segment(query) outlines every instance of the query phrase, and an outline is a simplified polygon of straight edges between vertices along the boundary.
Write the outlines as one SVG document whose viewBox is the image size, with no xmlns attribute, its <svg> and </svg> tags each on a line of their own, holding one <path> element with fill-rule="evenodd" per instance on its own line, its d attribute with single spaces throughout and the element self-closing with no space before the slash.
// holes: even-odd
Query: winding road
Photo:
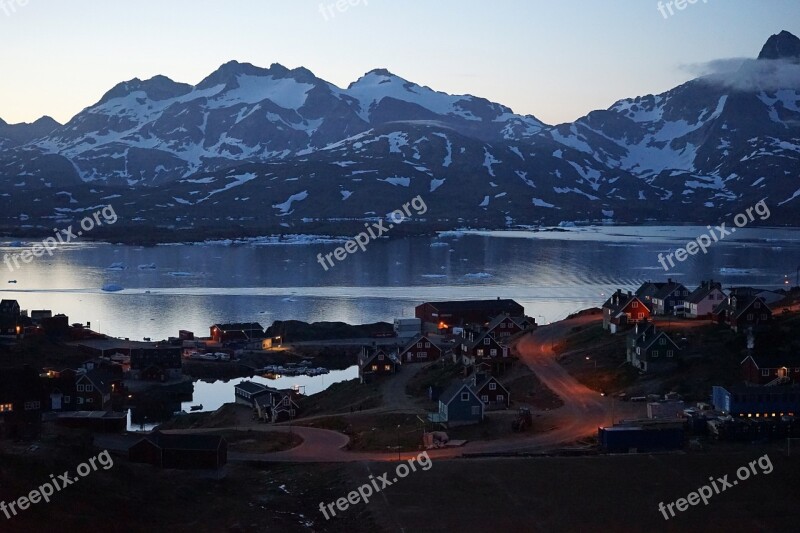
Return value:
<svg viewBox="0 0 800 533">
<path fill-rule="evenodd" d="M 643 405 L 616 402 L 582 385 L 557 363 L 553 345 L 568 334 L 572 328 L 596 323 L 601 319 L 595 315 L 578 317 L 538 328 L 536 331 L 519 339 L 516 346 L 521 362 L 527 365 L 543 383 L 563 400 L 564 406 L 551 412 L 547 421 L 554 426 L 552 430 L 520 437 L 490 441 L 476 441 L 459 448 L 447 448 L 427 451 L 433 459 L 455 458 L 470 454 L 532 452 L 547 450 L 569 444 L 596 433 L 598 427 L 611 423 L 612 414 L 616 408 L 616 418 L 642 416 Z M 256 426 L 249 429 L 268 432 L 294 432 L 303 438 L 303 443 L 291 450 L 266 454 L 252 454 L 230 453 L 230 460 L 277 462 L 329 462 L 396 461 L 398 455 L 380 452 L 349 452 L 344 450 L 349 441 L 349 437 L 337 432 L 309 427 L 279 425 L 275 426 Z M 399 379 L 390 396 L 404 396 L 404 385 Z M 418 454 L 407 452 L 402 454 L 402 459 L 407 460 Z M 216 429 L 195 431 L 220 431 Z"/>
</svg>

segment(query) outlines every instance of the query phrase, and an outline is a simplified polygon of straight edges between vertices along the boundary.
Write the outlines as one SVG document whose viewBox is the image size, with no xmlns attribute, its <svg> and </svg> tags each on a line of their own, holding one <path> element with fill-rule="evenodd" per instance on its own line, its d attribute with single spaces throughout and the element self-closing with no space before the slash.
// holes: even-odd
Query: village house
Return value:
<svg viewBox="0 0 800 533">
<path fill-rule="evenodd" d="M 721 324 L 728 325 L 734 332 L 743 332 L 748 330 L 761 331 L 771 323 L 773 316 L 772 312 L 762 297 L 744 294 L 740 296 L 732 295 L 717 306 L 713 313 L 714 319 Z"/>
<path fill-rule="evenodd" d="M 299 409 L 296 392 L 292 390 L 280 390 L 249 381 L 245 381 L 235 386 L 235 395 L 236 403 L 253 408 L 257 419 L 270 423 L 282 422 L 295 418 Z"/>
<path fill-rule="evenodd" d="M 42 378 L 45 394 L 45 403 L 44 407 L 46 411 L 62 412 L 73 411 L 77 411 L 77 393 L 76 384 L 77 372 L 70 369 L 60 371 L 48 370 Z"/>
<path fill-rule="evenodd" d="M 0 335 L 11 336 L 16 335 L 20 335 L 23 331 L 24 326 L 23 322 L 23 318 L 19 304 L 16 300 L 2 300 L 0 303 Z"/>
<path fill-rule="evenodd" d="M 32 367 L 26 367 L 3 369 L 0 373 L 0 437 L 16 439 L 28 439 L 38 437 L 41 427 L 41 421 L 43 406 L 44 391 L 39 375 Z"/>
<path fill-rule="evenodd" d="M 536 322 L 524 317 L 513 317 L 507 314 L 500 314 L 487 324 L 486 329 L 488 334 L 502 342 L 506 341 L 512 337 L 529 329 Z"/>
<path fill-rule="evenodd" d="M 76 405 L 77 410 L 90 411 L 104 411 L 111 409 L 111 400 L 112 393 L 120 393 L 122 389 L 122 381 L 103 368 L 95 368 L 95 369 L 76 373 L 75 389 Z"/>
<path fill-rule="evenodd" d="M 439 397 L 439 412 L 428 414 L 428 418 L 431 422 L 443 424 L 449 427 L 479 423 L 484 419 L 484 404 L 468 382 L 458 382 L 447 388 Z"/>
<path fill-rule="evenodd" d="M 682 316 L 684 312 L 683 302 L 689 295 L 688 289 L 681 283 L 675 282 L 669 278 L 667 282 L 652 298 L 653 306 L 653 315 L 671 315 Z"/>
<path fill-rule="evenodd" d="M 362 383 L 378 377 L 390 375 L 396 373 L 400 367 L 400 362 L 396 353 L 387 349 L 373 346 L 363 346 L 358 358 L 359 376 Z"/>
<path fill-rule="evenodd" d="M 649 320 L 651 313 L 650 309 L 641 299 L 630 292 L 625 293 L 621 290 L 617 290 L 603 305 L 603 329 L 611 332 L 612 334 L 629 325 L 644 321 Z"/>
<path fill-rule="evenodd" d="M 647 305 L 652 313 L 654 305 L 653 302 L 653 297 L 668 283 L 664 282 L 656 282 L 648 281 L 643 283 L 635 293 L 636 296 Z"/>
<path fill-rule="evenodd" d="M 130 349 L 130 378 L 135 380 L 165 382 L 180 379 L 182 375 L 182 347 L 165 347 L 157 346 L 155 347 Z"/>
<path fill-rule="evenodd" d="M 454 349 L 454 362 L 459 363 L 469 370 L 482 363 L 488 363 L 493 374 L 501 374 L 510 368 L 513 363 L 509 348 L 486 331 L 478 333 L 466 331 Z"/>
<path fill-rule="evenodd" d="M 510 405 L 510 392 L 493 376 L 483 373 L 475 372 L 468 382 L 472 389 L 481 400 L 485 406 L 487 410 L 502 409 L 507 409 Z"/>
<path fill-rule="evenodd" d="M 629 334 L 628 339 L 627 359 L 630 364 L 643 372 L 654 373 L 667 371 L 675 368 L 681 349 L 665 332 L 659 330 L 652 324 L 639 324 L 634 331 Z"/>
<path fill-rule="evenodd" d="M 777 385 L 785 383 L 800 383 L 800 356 L 794 355 L 760 355 L 759 356 L 749 355 L 741 362 L 742 376 L 747 383 L 755 385 Z"/>
<path fill-rule="evenodd" d="M 721 283 L 710 280 L 709 282 L 703 281 L 700 286 L 687 297 L 684 303 L 685 316 L 688 318 L 710 318 L 718 305 L 727 298 L 726 294 L 723 292 Z"/>
<path fill-rule="evenodd" d="M 140 440 L 129 449 L 129 460 L 134 463 L 142 463 L 165 469 L 204 470 L 216 470 L 222 468 L 227 462 L 227 442 L 223 437 L 219 436 L 200 434 L 167 434 L 156 431 Z"/>
<path fill-rule="evenodd" d="M 403 363 L 407 363 L 430 362 L 442 358 L 443 350 L 426 335 L 422 335 L 413 339 L 404 347 L 400 349 L 399 358 Z"/>
<path fill-rule="evenodd" d="M 513 300 L 499 298 L 495 300 L 482 300 L 435 302 L 427 302 L 415 307 L 415 317 L 421 320 L 423 324 L 423 332 L 452 333 L 453 327 L 465 327 L 471 324 L 478 324 L 482 326 L 499 315 L 504 314 L 521 317 L 525 316 L 524 307 Z"/>
</svg>

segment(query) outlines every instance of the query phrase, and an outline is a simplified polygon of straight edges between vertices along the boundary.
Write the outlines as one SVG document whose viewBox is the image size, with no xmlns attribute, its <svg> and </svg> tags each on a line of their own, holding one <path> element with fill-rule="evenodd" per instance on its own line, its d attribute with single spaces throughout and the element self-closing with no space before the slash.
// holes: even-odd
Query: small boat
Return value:
<svg viewBox="0 0 800 533">
<path fill-rule="evenodd" d="M 11 284 L 17 284 L 17 280 L 9 280 L 8 283 Z"/>
<path fill-rule="evenodd" d="M 203 405 L 201 404 L 199 405 L 191 406 L 190 409 L 190 411 L 194 412 L 203 410 Z"/>
</svg>

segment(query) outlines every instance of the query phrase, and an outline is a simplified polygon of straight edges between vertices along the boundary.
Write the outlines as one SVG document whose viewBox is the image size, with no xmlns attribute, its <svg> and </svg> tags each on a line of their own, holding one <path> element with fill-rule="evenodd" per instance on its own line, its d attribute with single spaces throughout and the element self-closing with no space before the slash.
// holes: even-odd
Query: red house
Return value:
<svg viewBox="0 0 800 533">
<path fill-rule="evenodd" d="M 426 335 L 421 335 L 413 340 L 399 351 L 399 359 L 404 362 L 408 363 L 427 362 L 437 360 L 442 357 L 442 349 L 433 342 Z"/>
<path fill-rule="evenodd" d="M 742 375 L 746 382 L 756 385 L 766 385 L 790 382 L 800 383 L 800 357 L 775 355 L 765 356 L 756 356 L 750 355 L 741 362 Z"/>
<path fill-rule="evenodd" d="M 603 328 L 614 333 L 619 329 L 628 325 L 649 320 L 651 316 L 651 311 L 644 301 L 631 292 L 623 293 L 620 289 L 607 300 L 603 306 Z"/>
<path fill-rule="evenodd" d="M 399 364 L 397 355 L 382 348 L 364 346 L 359 356 L 358 364 L 359 366 L 359 375 L 362 383 L 375 377 L 385 376 L 393 374 L 397 372 Z"/>
<path fill-rule="evenodd" d="M 523 317 L 513 317 L 507 314 L 501 314 L 494 318 L 487 326 L 488 333 L 499 340 L 505 340 L 526 330 L 526 326 L 530 323 Z"/>
<path fill-rule="evenodd" d="M 210 327 L 210 335 L 213 341 L 219 343 L 224 344 L 230 342 L 246 342 L 263 339 L 265 335 L 263 327 L 257 323 L 236 323 L 234 324 L 216 324 Z"/>
</svg>

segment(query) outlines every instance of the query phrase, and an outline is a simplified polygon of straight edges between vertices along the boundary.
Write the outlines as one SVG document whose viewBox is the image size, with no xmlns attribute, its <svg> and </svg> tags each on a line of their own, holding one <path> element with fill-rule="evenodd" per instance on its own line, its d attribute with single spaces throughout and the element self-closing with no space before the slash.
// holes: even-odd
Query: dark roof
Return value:
<svg viewBox="0 0 800 533">
<path fill-rule="evenodd" d="M 653 282 L 650 281 L 643 283 L 640 287 L 635 293 L 636 296 L 641 298 L 642 297 L 650 296 L 651 297 L 655 294 L 667 284 L 666 282 Z"/>
<path fill-rule="evenodd" d="M 15 309 L 19 310 L 19 303 L 15 300 L 2 300 L 0 303 L 0 313 L 7 314 L 12 313 Z"/>
<path fill-rule="evenodd" d="M 424 341 L 430 342 L 432 347 L 440 349 L 438 345 L 425 335 L 417 335 L 414 339 L 410 341 L 402 348 L 401 353 L 404 353 L 413 347 L 419 342 Z"/>
<path fill-rule="evenodd" d="M 214 324 L 213 328 L 215 327 L 225 332 L 230 331 L 250 331 L 257 330 L 263 332 L 264 328 L 258 323 L 232 323 L 230 324 Z"/>
<path fill-rule="evenodd" d="M 253 394 L 265 391 L 268 388 L 263 385 L 250 381 L 244 381 L 234 387 L 238 389 L 250 394 Z"/>
<path fill-rule="evenodd" d="M 681 283 L 671 281 L 663 285 L 659 291 L 654 294 L 653 299 L 663 300 L 669 297 L 674 291 L 679 290 L 687 290 Z"/>
<path fill-rule="evenodd" d="M 489 322 L 486 329 L 491 330 L 497 327 L 501 323 L 507 319 L 511 321 L 519 327 L 522 327 L 521 322 L 526 319 L 523 317 L 514 317 L 506 313 L 504 313 L 497 316 Z"/>
<path fill-rule="evenodd" d="M 639 297 L 632 293 L 626 293 L 620 290 L 615 293 L 609 298 L 602 307 L 612 310 L 613 314 L 619 312 L 626 308 L 632 301 L 637 300 L 647 307 L 647 304 L 643 301 L 639 299 Z"/>
<path fill-rule="evenodd" d="M 463 390 L 461 389 L 466 389 L 475 396 L 477 396 L 468 383 L 462 382 L 457 382 L 452 384 L 440 395 L 439 400 L 443 403 L 448 404 Z"/>
<path fill-rule="evenodd" d="M 164 449 L 192 451 L 217 451 L 221 445 L 226 442 L 224 438 L 216 435 L 196 434 L 168 434 L 157 431 L 142 439 L 152 443 L 158 447 Z"/>
<path fill-rule="evenodd" d="M 422 305 L 429 305 L 435 308 L 441 312 L 454 313 L 484 311 L 488 313 L 507 312 L 514 314 L 518 314 L 525 308 L 512 299 L 498 299 L 496 300 L 474 300 L 458 301 L 428 302 Z"/>
<path fill-rule="evenodd" d="M 485 387 L 489 382 L 494 381 L 508 394 L 508 389 L 498 380 L 493 376 L 487 375 L 480 381 L 476 383 L 475 387 L 475 391 L 479 391 Z"/>
<path fill-rule="evenodd" d="M 101 368 L 99 369 L 94 369 L 83 374 L 78 374 L 76 380 L 83 376 L 90 380 L 96 389 L 103 393 L 107 393 L 111 391 L 111 385 L 113 381 L 117 381 L 112 374 Z"/>
<path fill-rule="evenodd" d="M 705 282 L 692 292 L 686 299 L 687 302 L 697 304 L 701 303 L 705 299 L 715 290 L 720 290 L 721 292 L 722 287 L 720 283 L 716 283 L 712 281 L 710 284 Z"/>
<path fill-rule="evenodd" d="M 778 354 L 770 354 L 768 355 L 752 355 L 747 357 L 753 359 L 759 369 L 776 368 L 780 368 L 784 367 L 789 368 L 796 368 L 800 367 L 800 354 L 790 354 L 786 355 Z M 748 359 L 746 358 L 741 362 L 743 363 Z"/>
<path fill-rule="evenodd" d="M 389 359 L 395 363 L 398 363 L 397 353 L 396 355 L 397 348 L 395 347 L 392 352 L 383 347 L 364 346 L 361 353 L 359 355 L 359 365 L 362 367 L 369 363 L 380 353 L 385 354 Z"/>
<path fill-rule="evenodd" d="M 757 302 L 761 303 L 765 312 L 773 313 L 770 309 L 763 298 L 756 296 L 737 296 L 735 299 L 736 303 L 735 308 L 733 311 L 733 317 L 738 318 L 748 311 L 753 304 Z"/>
<path fill-rule="evenodd" d="M 671 338 L 668 334 L 662 331 L 657 331 L 654 329 L 654 334 L 646 337 L 639 337 L 636 341 L 636 345 L 641 347 L 645 350 L 648 350 L 659 338 L 664 337 L 677 349 L 680 350 L 680 348 Z"/>
</svg>

